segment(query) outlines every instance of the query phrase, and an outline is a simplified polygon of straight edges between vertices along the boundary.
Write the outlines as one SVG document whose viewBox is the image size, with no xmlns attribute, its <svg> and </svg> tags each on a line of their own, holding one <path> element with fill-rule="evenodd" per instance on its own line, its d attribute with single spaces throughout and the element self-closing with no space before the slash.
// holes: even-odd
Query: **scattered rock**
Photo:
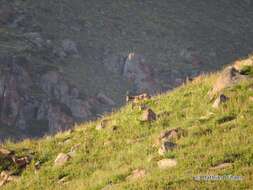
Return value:
<svg viewBox="0 0 253 190">
<path fill-rule="evenodd" d="M 101 121 L 96 127 L 97 130 L 100 130 L 106 128 L 109 121 L 104 119 L 104 120 Z"/>
<path fill-rule="evenodd" d="M 71 157 L 67 154 L 62 153 L 58 154 L 58 155 L 54 162 L 55 164 L 55 166 L 62 166 L 66 164 L 66 161 L 67 163 L 70 159 Z"/>
<path fill-rule="evenodd" d="M 10 156 L 13 152 L 9 150 L 4 148 L 0 148 L 0 155 L 4 157 Z"/>
<path fill-rule="evenodd" d="M 224 163 L 220 164 L 216 166 L 210 168 L 210 170 L 216 170 L 223 169 L 227 168 L 232 167 L 232 163 Z"/>
<path fill-rule="evenodd" d="M 145 121 L 143 122 L 148 121 L 148 122 L 155 121 L 156 120 L 156 116 L 155 112 L 151 109 L 147 109 L 146 111 L 145 109 L 141 117 L 141 121 Z"/>
<path fill-rule="evenodd" d="M 160 140 L 165 139 L 169 140 L 174 139 L 178 139 L 182 136 L 184 136 L 185 131 L 181 128 L 175 128 L 173 129 L 167 130 L 160 133 L 160 135 L 159 139 L 162 139 Z"/>
<path fill-rule="evenodd" d="M 6 178 L 5 176 L 3 177 L 1 177 L 0 182 L 0 187 L 4 186 L 8 181 L 7 182 L 8 178 L 8 175 Z M 2 172 L 1 175 L 2 176 Z"/>
<path fill-rule="evenodd" d="M 11 174 L 11 172 L 6 171 L 2 171 L 0 175 L 0 187 L 8 183 L 9 182 L 16 181 L 20 178 L 17 176 L 15 176 Z"/>
<path fill-rule="evenodd" d="M 173 128 L 175 129 L 166 130 L 160 133 L 159 139 L 158 137 L 155 142 L 154 147 L 156 147 L 160 146 L 162 142 L 169 141 L 173 142 L 173 141 L 178 139 L 181 138 L 181 137 L 186 135 L 185 129 L 184 131 L 182 128 Z"/>
<path fill-rule="evenodd" d="M 231 66 L 225 68 L 218 78 L 213 86 L 212 90 L 208 93 L 210 97 L 212 97 L 216 95 L 224 89 L 228 87 L 230 87 L 234 85 L 239 81 L 246 78 L 244 77 L 246 76 L 241 75 L 238 70 Z"/>
<path fill-rule="evenodd" d="M 215 101 L 212 106 L 213 108 L 217 108 L 223 103 L 224 103 L 229 100 L 229 98 L 223 94 L 219 95 L 219 96 Z"/>
<path fill-rule="evenodd" d="M 138 180 L 146 176 L 146 171 L 142 169 L 137 169 L 133 171 L 132 174 L 127 177 L 126 180 L 132 180 L 130 181 L 134 180 Z"/>
<path fill-rule="evenodd" d="M 250 66 L 248 67 L 253 67 L 253 57 L 249 57 L 249 58 L 242 60 L 236 61 L 233 66 L 234 66 L 234 68 L 240 72 L 243 68 L 243 67 Z"/>
<path fill-rule="evenodd" d="M 169 141 L 165 141 L 163 142 L 162 143 L 162 144 L 158 151 L 159 155 L 163 155 L 168 152 L 176 148 L 178 146 L 174 143 Z"/>
<path fill-rule="evenodd" d="M 157 162 L 159 168 L 162 169 L 167 169 L 173 167 L 175 167 L 177 165 L 177 161 L 174 159 L 163 159 Z"/>
</svg>

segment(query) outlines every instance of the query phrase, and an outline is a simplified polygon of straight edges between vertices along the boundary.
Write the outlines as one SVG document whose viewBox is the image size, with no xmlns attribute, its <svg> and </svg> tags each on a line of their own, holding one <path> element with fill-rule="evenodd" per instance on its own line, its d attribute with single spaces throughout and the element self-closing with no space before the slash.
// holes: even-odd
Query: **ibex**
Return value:
<svg viewBox="0 0 253 190">
<path fill-rule="evenodd" d="M 131 102 L 132 104 L 132 108 L 133 108 L 138 105 L 140 101 L 145 100 L 147 100 L 151 98 L 150 95 L 146 94 L 148 93 L 144 93 L 136 96 L 127 95 L 126 97 L 126 101 L 127 103 Z"/>
</svg>

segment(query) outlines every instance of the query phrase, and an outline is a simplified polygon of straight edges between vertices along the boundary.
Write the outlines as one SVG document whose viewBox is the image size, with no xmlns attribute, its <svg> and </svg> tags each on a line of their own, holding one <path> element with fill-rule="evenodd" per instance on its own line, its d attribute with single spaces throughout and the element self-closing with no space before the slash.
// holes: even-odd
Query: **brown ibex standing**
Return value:
<svg viewBox="0 0 253 190">
<path fill-rule="evenodd" d="M 146 93 L 141 94 L 136 96 L 132 96 L 127 93 L 126 97 L 126 101 L 127 103 L 131 102 L 132 104 L 132 108 L 134 108 L 137 104 L 138 106 L 138 103 L 142 100 L 147 100 L 151 98 L 150 95 L 149 95 Z"/>
</svg>

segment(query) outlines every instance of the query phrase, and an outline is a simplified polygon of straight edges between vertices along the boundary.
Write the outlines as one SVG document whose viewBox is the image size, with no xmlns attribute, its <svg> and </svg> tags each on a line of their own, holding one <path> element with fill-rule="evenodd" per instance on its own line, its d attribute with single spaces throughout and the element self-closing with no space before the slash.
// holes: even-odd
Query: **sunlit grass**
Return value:
<svg viewBox="0 0 253 190">
<path fill-rule="evenodd" d="M 21 154 L 26 149 L 33 153 L 33 161 L 23 173 L 21 179 L 16 183 L 7 184 L 3 189 L 32 189 L 36 190 L 43 189 L 100 189 L 110 184 L 113 189 L 215 189 L 246 189 L 252 187 L 253 167 L 253 140 L 251 136 L 253 129 L 252 123 L 253 103 L 249 97 L 253 96 L 252 84 L 253 80 L 250 79 L 232 88 L 226 89 L 223 93 L 231 99 L 217 109 L 212 109 L 212 102 L 207 95 L 217 74 L 207 76 L 203 76 L 170 92 L 159 95 L 144 103 L 150 107 L 157 113 L 165 113 L 157 121 L 150 123 L 143 123 L 139 121 L 142 112 L 137 109 L 132 110 L 130 104 L 104 117 L 113 121 L 105 130 L 98 131 L 94 128 L 99 121 L 82 124 L 76 127 L 74 131 L 70 131 L 58 134 L 53 137 L 46 137 L 40 140 L 26 140 L 17 144 L 7 142 L 5 146 Z M 162 130 L 180 127 L 187 132 L 185 136 L 176 141 L 178 148 L 163 157 L 174 158 L 178 161 L 177 167 L 166 170 L 160 170 L 157 166 L 157 161 L 164 158 L 158 154 L 157 148 L 152 146 Z M 194 181 L 193 177 L 199 175 L 228 175 L 243 176 L 243 181 Z M 68 153 L 74 145 L 79 145 L 75 155 L 63 168 L 55 167 L 53 162 L 59 152 Z M 127 176 L 135 169 L 145 169 L 148 173 L 143 179 L 136 181 L 125 180 Z M 210 168 L 225 162 L 232 163 L 232 167 L 222 170 L 210 170 Z M 41 161 L 42 165 L 40 171 L 35 171 L 34 165 L 36 161 Z M 67 182 L 62 184 L 57 183 L 62 177 L 67 177 Z"/>
</svg>

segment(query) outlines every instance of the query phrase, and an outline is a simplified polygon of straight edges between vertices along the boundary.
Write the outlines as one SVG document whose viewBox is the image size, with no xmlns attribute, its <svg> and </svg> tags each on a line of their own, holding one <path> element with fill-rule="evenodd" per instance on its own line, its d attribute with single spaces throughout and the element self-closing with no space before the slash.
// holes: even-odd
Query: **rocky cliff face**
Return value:
<svg viewBox="0 0 253 190">
<path fill-rule="evenodd" d="M 108 103 L 108 101 L 102 101 L 103 99 L 110 99 L 106 96 L 101 94 L 96 97 L 85 98 L 81 97 L 79 90 L 64 79 L 63 75 L 58 71 L 53 71 L 51 70 L 42 74 L 31 74 L 29 70 L 30 63 L 25 58 L 9 57 L 4 57 L 0 59 L 1 65 L 0 71 L 1 75 L 0 82 L 0 120 L 1 124 L 11 127 L 15 127 L 17 130 L 24 131 L 25 134 L 29 134 L 29 130 L 36 131 L 35 134 L 40 135 L 46 132 L 53 133 L 69 129 L 74 126 L 74 122 L 81 121 L 85 121 L 92 118 L 96 114 L 96 110 L 94 113 L 94 108 L 98 106 L 105 106 L 112 107 L 112 102 Z M 36 123 L 41 125 L 36 128 Z"/>
<path fill-rule="evenodd" d="M 32 1 L 2 0 L 0 7 L 0 118 L 1 125 L 0 130 L 1 134 L 8 129 L 8 134 L 3 136 L 32 136 L 52 133 L 70 128 L 75 122 L 86 121 L 123 104 L 127 90 L 134 94 L 148 92 L 152 94 L 171 89 L 180 84 L 188 77 L 193 77 L 202 72 L 215 70 L 225 63 L 229 63 L 236 58 L 244 56 L 252 52 L 253 42 L 252 8 L 253 4 L 246 0 L 239 1 L 231 0 L 205 2 L 193 0 L 183 1 L 127 1 L 83 1 L 79 0 L 67 1 L 45 0 L 38 2 Z M 12 135 L 14 131 L 19 131 L 18 135 Z"/>
</svg>

